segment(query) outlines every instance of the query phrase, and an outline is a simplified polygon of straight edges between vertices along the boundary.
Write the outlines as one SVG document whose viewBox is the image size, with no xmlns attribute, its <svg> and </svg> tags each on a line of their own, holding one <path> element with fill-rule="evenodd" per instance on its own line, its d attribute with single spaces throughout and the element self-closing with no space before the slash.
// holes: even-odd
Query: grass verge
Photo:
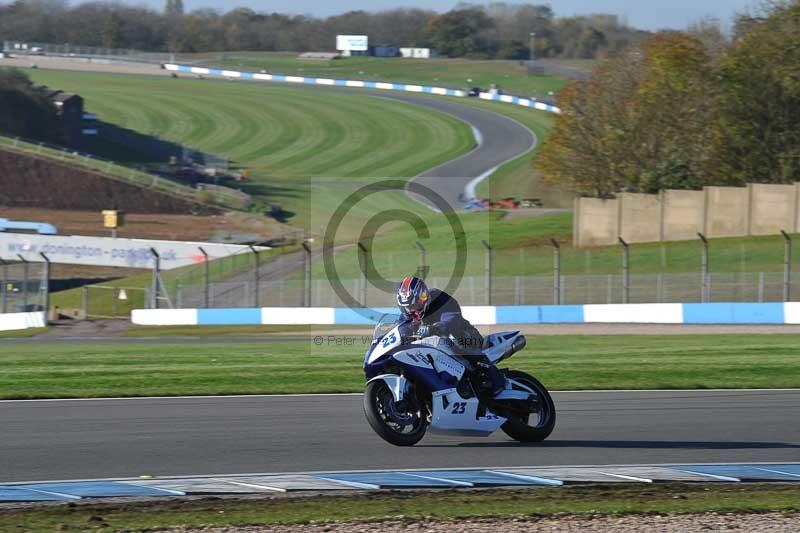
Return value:
<svg viewBox="0 0 800 533">
<path fill-rule="evenodd" d="M 0 339 L 5 338 L 30 338 L 46 332 L 50 329 L 46 327 L 42 328 L 32 328 L 21 330 L 4 331 L 0 331 Z"/>
<path fill-rule="evenodd" d="M 41 344 L 18 343 L 11 346 L 0 346 L 0 399 L 34 398 L 304 393 L 329 393 L 362 392 L 364 384 L 362 369 L 363 355 L 370 342 L 370 335 L 340 335 L 333 332 L 307 340 L 220 344 L 190 344 L 176 340 L 172 343 L 115 345 Z M 509 367 L 533 373 L 551 390 L 601 389 L 795 388 L 800 387 L 800 368 L 797 364 L 800 335 L 709 335 L 689 336 L 585 336 L 539 337 L 527 349 L 510 360 Z"/>
<path fill-rule="evenodd" d="M 487 91 L 492 84 L 497 84 L 503 91 L 524 96 L 547 97 L 550 92 L 558 92 L 567 81 L 557 76 L 549 75 L 530 75 L 524 62 L 507 60 L 479 60 L 436 58 L 431 60 L 395 58 L 353 57 L 327 61 L 299 60 L 295 54 L 284 54 L 243 52 L 240 56 L 214 60 L 210 62 L 213 66 L 252 71 L 265 70 L 272 73 L 303 76 L 313 76 L 428 85 L 452 88 L 468 89 L 477 86 Z"/>
<path fill-rule="evenodd" d="M 638 485 L 604 486 L 580 486 L 551 489 L 414 492 L 395 492 L 349 495 L 326 495 L 296 498 L 221 499 L 179 500 L 139 503 L 117 503 L 42 507 L 0 510 L 0 531 L 55 531 L 59 530 L 128 531 L 158 530 L 175 527 L 243 526 L 289 524 L 308 524 L 312 522 L 478 518 L 545 517 L 557 515 L 615 515 L 664 513 L 677 514 L 716 512 L 758 513 L 772 511 L 800 511 L 800 485 L 738 484 L 666 484 L 656 487 Z"/>
</svg>

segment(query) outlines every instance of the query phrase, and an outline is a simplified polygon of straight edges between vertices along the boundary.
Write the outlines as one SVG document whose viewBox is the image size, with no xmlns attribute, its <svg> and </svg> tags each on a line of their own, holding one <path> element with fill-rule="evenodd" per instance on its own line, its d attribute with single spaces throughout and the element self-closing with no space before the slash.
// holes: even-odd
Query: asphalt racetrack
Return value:
<svg viewBox="0 0 800 533">
<path fill-rule="evenodd" d="M 374 434 L 363 416 L 360 395 L 214 397 L 108 400 L 0 401 L 0 478 L 2 482 L 91 478 L 337 470 L 616 464 L 797 461 L 800 457 L 800 424 L 794 423 L 800 408 L 800 391 L 730 391 L 577 392 L 555 393 L 559 424 L 547 442 L 536 445 L 521 445 L 499 433 L 487 438 L 427 435 L 415 448 L 398 448 L 385 443 Z"/>
</svg>

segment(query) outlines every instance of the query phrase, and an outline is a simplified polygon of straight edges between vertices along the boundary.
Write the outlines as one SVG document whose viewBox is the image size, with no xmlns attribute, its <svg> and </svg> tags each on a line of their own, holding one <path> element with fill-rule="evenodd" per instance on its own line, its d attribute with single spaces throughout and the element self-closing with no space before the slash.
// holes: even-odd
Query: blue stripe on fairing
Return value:
<svg viewBox="0 0 800 533">
<path fill-rule="evenodd" d="M 364 87 L 367 88 L 377 88 L 376 82 L 366 81 L 364 83 Z"/>
<path fill-rule="evenodd" d="M 408 86 L 409 85 L 393 83 L 391 87 L 395 90 L 406 91 Z"/>
<path fill-rule="evenodd" d="M 213 75 L 217 75 L 221 76 L 223 71 L 219 69 L 210 69 L 209 72 L 209 74 Z"/>
<path fill-rule="evenodd" d="M 515 104 L 519 104 L 520 99 L 518 97 L 514 96 L 512 96 L 512 103 Z"/>
<path fill-rule="evenodd" d="M 178 66 L 178 71 L 185 72 L 193 72 L 191 67 L 182 66 Z"/>
<path fill-rule="evenodd" d="M 175 496 L 184 495 L 183 492 L 142 486 L 111 482 L 95 482 L 67 482 L 28 484 L 17 486 L 27 489 L 78 497 L 106 497 L 139 496 Z"/>
<path fill-rule="evenodd" d="M 496 324 L 528 324 L 551 323 L 580 323 L 584 322 L 584 317 L 583 306 L 579 305 L 566 305 L 562 306 L 501 306 L 496 308 Z"/>
<path fill-rule="evenodd" d="M 254 73 L 248 72 L 241 72 L 240 74 L 242 78 L 247 79 L 254 79 Z"/>
<path fill-rule="evenodd" d="M 286 80 L 286 76 L 282 75 L 273 75 L 272 80 L 275 81 L 284 81 Z"/>
<path fill-rule="evenodd" d="M 361 309 L 339 308 L 334 308 L 334 324 L 341 325 L 372 325 L 376 324 L 381 316 L 385 314 L 394 313 L 398 312 L 397 308 L 384 307 L 386 308 L 371 308 Z"/>
<path fill-rule="evenodd" d="M 422 92 L 425 93 L 431 93 L 433 92 L 433 88 L 432 87 L 424 86 L 422 88 Z"/>
<path fill-rule="evenodd" d="M 705 304 L 683 304 L 683 323 L 688 324 L 784 324 L 784 309 L 782 303 L 707 303 Z"/>
<path fill-rule="evenodd" d="M 449 89 L 447 89 L 445 93 L 449 96 L 457 96 L 457 90 Z"/>
<path fill-rule="evenodd" d="M 337 79 L 335 80 L 334 81 L 334 85 L 339 86 L 347 86 L 347 80 L 341 80 Z"/>
<path fill-rule="evenodd" d="M 261 316 L 261 308 L 230 308 L 228 309 L 198 309 L 197 318 L 198 325 L 231 325 L 235 324 L 246 325 L 259 325 L 262 323 Z"/>
</svg>

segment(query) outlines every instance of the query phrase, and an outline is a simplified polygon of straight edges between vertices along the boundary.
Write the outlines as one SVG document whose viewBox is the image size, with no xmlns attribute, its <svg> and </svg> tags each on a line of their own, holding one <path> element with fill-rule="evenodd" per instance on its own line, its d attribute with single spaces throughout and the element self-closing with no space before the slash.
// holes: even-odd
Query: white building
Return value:
<svg viewBox="0 0 800 533">
<path fill-rule="evenodd" d="M 432 58 L 437 57 L 436 49 L 426 48 L 400 48 L 400 53 L 402 57 L 407 58 L 428 59 Z"/>
</svg>

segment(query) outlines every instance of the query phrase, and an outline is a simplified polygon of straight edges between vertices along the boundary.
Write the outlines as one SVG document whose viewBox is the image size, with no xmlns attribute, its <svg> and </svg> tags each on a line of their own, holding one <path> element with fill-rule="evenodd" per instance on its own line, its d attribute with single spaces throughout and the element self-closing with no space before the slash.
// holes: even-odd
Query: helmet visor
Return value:
<svg viewBox="0 0 800 533">
<path fill-rule="evenodd" d="M 403 312 L 408 315 L 417 315 L 423 310 L 424 306 L 424 302 L 419 299 L 417 299 L 410 302 L 406 305 L 401 305 L 400 307 Z"/>
</svg>

